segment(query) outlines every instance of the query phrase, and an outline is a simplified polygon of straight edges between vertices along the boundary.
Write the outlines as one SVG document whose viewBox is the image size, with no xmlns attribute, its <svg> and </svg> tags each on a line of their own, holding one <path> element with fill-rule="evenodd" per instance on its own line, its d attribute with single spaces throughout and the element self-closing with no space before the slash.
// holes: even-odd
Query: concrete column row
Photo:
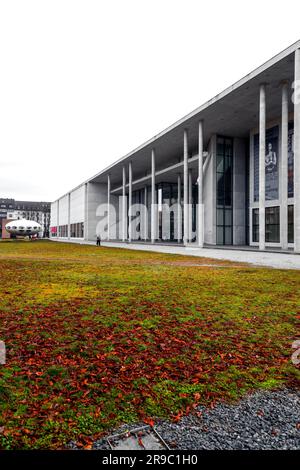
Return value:
<svg viewBox="0 0 300 470">
<path fill-rule="evenodd" d="M 156 226 L 157 222 L 156 205 L 156 200 L 155 179 L 155 151 L 156 150 L 152 149 L 151 156 L 151 243 L 155 243 L 156 237 Z"/>
<path fill-rule="evenodd" d="M 181 175 L 179 174 L 177 178 L 178 198 L 179 205 L 178 210 L 177 236 L 179 243 L 183 237 L 184 244 L 187 244 L 192 239 L 192 172 L 188 167 L 188 133 L 185 128 L 183 138 L 183 160 L 184 164 L 183 173 L 183 235 L 182 232 L 182 225 L 180 222 L 182 219 L 181 196 Z M 198 176 L 197 182 L 198 186 L 198 209 L 197 216 L 198 222 L 197 226 L 198 238 L 198 246 L 203 248 L 204 240 L 204 225 L 203 192 L 203 122 L 199 121 L 199 135 L 198 139 L 199 153 Z M 155 243 L 157 236 L 157 223 L 158 221 L 156 193 L 156 158 L 155 149 L 152 149 L 151 154 L 151 216 L 150 231 L 151 243 Z M 126 169 L 123 165 L 122 200 L 122 240 L 126 242 L 128 222 L 126 211 Z M 132 164 L 130 161 L 129 166 L 129 186 L 128 209 L 129 221 L 131 216 L 130 212 L 132 204 Z M 147 212 L 143 217 L 143 230 L 142 239 L 148 240 L 148 223 Z M 148 191 L 147 186 L 144 189 L 144 201 L 147 207 Z M 128 241 L 130 242 L 132 238 L 130 231 L 131 224 L 129 222 Z M 110 180 L 108 175 L 108 191 L 110 194 Z M 111 199 L 108 193 L 108 201 Z"/>
<path fill-rule="evenodd" d="M 280 196 L 281 207 L 280 208 L 280 234 L 281 248 L 285 250 L 288 248 L 288 123 L 289 117 L 288 84 L 285 80 L 282 85 L 281 122 L 281 173 Z M 300 49 L 297 49 L 295 53 L 294 88 L 294 94 L 293 98 L 294 106 L 294 251 L 300 253 Z M 259 250 L 265 250 L 265 166 L 266 144 L 266 85 L 261 83 L 259 95 Z"/>
<path fill-rule="evenodd" d="M 265 166 L 266 144 L 266 88 L 265 84 L 260 84 L 259 105 L 259 249 L 264 251 L 265 247 Z"/>
<path fill-rule="evenodd" d="M 188 234 L 189 230 L 188 219 L 189 219 L 188 215 L 188 136 L 186 128 L 184 131 L 183 154 L 184 171 L 183 172 L 183 181 L 184 185 L 183 190 L 183 241 L 185 245 L 188 243 Z"/>
<path fill-rule="evenodd" d="M 294 87 L 294 250 L 298 253 L 300 253 L 300 49 L 297 49 L 295 53 L 295 64 Z"/>
<path fill-rule="evenodd" d="M 281 132 L 281 186 L 280 190 L 281 196 L 280 223 L 280 234 L 281 246 L 285 251 L 288 247 L 288 83 L 282 83 L 282 109 Z"/>
</svg>

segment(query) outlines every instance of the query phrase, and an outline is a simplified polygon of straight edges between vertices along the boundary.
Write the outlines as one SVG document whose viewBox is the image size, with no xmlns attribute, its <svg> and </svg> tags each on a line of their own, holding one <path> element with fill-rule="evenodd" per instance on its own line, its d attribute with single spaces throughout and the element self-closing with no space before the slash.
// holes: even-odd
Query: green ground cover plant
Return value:
<svg viewBox="0 0 300 470">
<path fill-rule="evenodd" d="M 41 241 L 35 242 L 0 242 L 0 340 L 5 341 L 7 352 L 7 363 L 0 366 L 0 449 L 62 449 L 71 439 L 87 450 L 94 439 L 120 424 L 141 421 L 152 424 L 158 418 L 180 419 L 183 414 L 196 411 L 197 404 L 212 406 L 219 400 L 234 400 L 257 388 L 276 388 L 285 385 L 299 387 L 299 370 L 291 362 L 291 345 L 299 336 L 300 300 L 300 271 L 269 269 L 216 260 L 118 249 Z"/>
</svg>

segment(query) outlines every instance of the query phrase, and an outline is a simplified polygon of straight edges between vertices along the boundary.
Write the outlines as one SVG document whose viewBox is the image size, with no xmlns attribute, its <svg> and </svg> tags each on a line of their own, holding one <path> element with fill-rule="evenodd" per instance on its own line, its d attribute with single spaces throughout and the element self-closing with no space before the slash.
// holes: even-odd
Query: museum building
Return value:
<svg viewBox="0 0 300 470">
<path fill-rule="evenodd" d="M 95 240 L 100 231 L 101 238 L 126 242 L 176 243 L 199 246 L 253 246 L 260 250 L 275 248 L 300 252 L 300 40 L 225 90 L 142 145 L 55 201 L 51 205 L 50 237 L 54 239 L 69 240 Z M 142 205 L 148 210 L 134 210 Z"/>
</svg>

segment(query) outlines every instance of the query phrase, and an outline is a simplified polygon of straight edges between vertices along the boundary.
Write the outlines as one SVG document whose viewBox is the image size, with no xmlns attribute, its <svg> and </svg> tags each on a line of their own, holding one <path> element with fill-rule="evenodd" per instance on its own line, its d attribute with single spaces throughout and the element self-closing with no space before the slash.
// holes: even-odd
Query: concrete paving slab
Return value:
<svg viewBox="0 0 300 470">
<path fill-rule="evenodd" d="M 143 426 L 143 427 L 122 433 L 113 435 L 108 437 L 107 440 L 112 450 L 164 450 L 169 448 L 159 435 L 155 429 L 148 426 Z"/>
<path fill-rule="evenodd" d="M 177 254 L 187 256 L 201 257 L 214 259 L 231 261 L 251 264 L 257 266 L 261 266 L 279 269 L 300 269 L 300 255 L 292 253 L 271 252 L 263 251 L 262 252 L 251 250 L 248 251 L 244 249 L 241 250 L 235 249 L 206 248 L 199 248 L 191 246 L 179 246 L 148 244 L 113 242 L 102 242 L 102 246 L 128 249 L 162 253 Z M 76 243 L 91 245 L 95 245 L 95 242 L 86 241 L 56 240 L 52 240 L 56 241 Z"/>
<path fill-rule="evenodd" d="M 177 254 L 188 256 L 200 257 L 246 263 L 252 264 L 258 266 L 262 266 L 280 269 L 300 269 L 300 256 L 296 254 L 280 253 L 273 253 L 254 251 L 249 251 L 233 249 L 232 250 L 228 249 L 224 250 L 211 248 L 181 247 L 173 246 L 151 245 L 145 245 L 108 242 L 103 242 L 103 246 L 107 246 L 130 249 L 164 253 Z"/>
</svg>

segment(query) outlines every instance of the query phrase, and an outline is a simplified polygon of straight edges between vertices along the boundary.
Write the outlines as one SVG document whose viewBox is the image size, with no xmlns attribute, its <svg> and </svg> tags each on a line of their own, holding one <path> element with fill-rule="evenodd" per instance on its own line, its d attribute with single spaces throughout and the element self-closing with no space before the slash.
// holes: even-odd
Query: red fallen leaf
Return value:
<svg viewBox="0 0 300 470">
<path fill-rule="evenodd" d="M 155 423 L 153 419 L 147 418 L 146 417 L 143 421 L 145 422 L 143 423 L 150 425 L 152 427 L 153 427 Z"/>
<path fill-rule="evenodd" d="M 200 400 L 201 396 L 200 393 L 196 392 L 195 394 L 194 392 L 194 396 L 195 400 Z"/>
<path fill-rule="evenodd" d="M 145 448 L 142 440 L 140 436 L 138 438 L 138 442 L 140 446 L 144 449 Z"/>
<path fill-rule="evenodd" d="M 202 372 L 199 372 L 195 374 L 195 378 L 202 378 L 203 375 Z"/>
<path fill-rule="evenodd" d="M 43 372 L 36 372 L 36 374 L 34 375 L 38 376 L 42 376 L 43 374 Z"/>
<path fill-rule="evenodd" d="M 180 420 L 183 414 L 182 412 L 177 412 L 179 413 L 175 416 L 173 418 L 174 421 L 177 422 Z"/>
</svg>

